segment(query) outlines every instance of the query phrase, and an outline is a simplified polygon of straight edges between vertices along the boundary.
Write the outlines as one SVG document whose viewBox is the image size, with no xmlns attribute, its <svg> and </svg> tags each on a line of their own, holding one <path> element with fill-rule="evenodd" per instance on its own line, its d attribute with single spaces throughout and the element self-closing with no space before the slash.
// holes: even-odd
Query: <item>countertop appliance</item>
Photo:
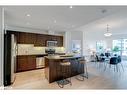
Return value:
<svg viewBox="0 0 127 95">
<path fill-rule="evenodd" d="M 58 43 L 57 41 L 47 41 L 47 47 L 56 47 Z"/>
<path fill-rule="evenodd" d="M 53 48 L 46 48 L 45 51 L 45 53 L 49 54 L 47 55 L 51 55 L 55 54 L 55 51 L 57 51 Z"/>
<path fill-rule="evenodd" d="M 8 32 L 7 31 L 4 37 L 4 48 L 5 46 L 4 51 L 4 84 L 5 86 L 9 85 L 14 82 L 15 78 L 16 63 L 17 48 L 16 39 L 16 37 L 14 36 L 15 35 Z"/>
</svg>

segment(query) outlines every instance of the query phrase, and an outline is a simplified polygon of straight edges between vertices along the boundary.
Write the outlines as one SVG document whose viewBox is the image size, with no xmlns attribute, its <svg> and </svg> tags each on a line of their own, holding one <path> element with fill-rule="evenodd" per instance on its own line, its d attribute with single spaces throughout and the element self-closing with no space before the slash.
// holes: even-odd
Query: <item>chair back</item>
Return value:
<svg viewBox="0 0 127 95">
<path fill-rule="evenodd" d="M 121 56 L 118 56 L 118 63 L 122 62 L 121 61 Z"/>
<path fill-rule="evenodd" d="M 110 53 L 105 53 L 105 56 L 108 57 L 110 56 Z"/>
<path fill-rule="evenodd" d="M 103 52 L 102 54 L 101 52 L 100 56 L 104 56 Z"/>
<path fill-rule="evenodd" d="M 112 57 L 110 60 L 110 64 L 115 64 L 113 65 L 118 64 L 118 57 Z"/>
</svg>

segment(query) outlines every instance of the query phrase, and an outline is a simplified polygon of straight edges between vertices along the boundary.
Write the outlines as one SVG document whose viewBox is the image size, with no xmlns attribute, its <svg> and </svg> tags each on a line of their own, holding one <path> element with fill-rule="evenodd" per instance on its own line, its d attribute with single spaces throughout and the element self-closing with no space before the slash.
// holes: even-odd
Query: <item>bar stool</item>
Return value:
<svg viewBox="0 0 127 95">
<path fill-rule="evenodd" d="M 62 80 L 59 81 L 57 81 L 58 85 L 60 88 L 63 88 L 65 84 L 66 85 L 66 84 L 69 84 L 72 85 L 72 83 L 71 83 L 71 77 L 70 76 L 71 76 L 71 63 L 69 61 L 64 61 L 60 63 L 60 72 L 62 77 Z M 69 79 L 67 79 L 68 77 Z M 70 77 L 70 78 L 69 78 Z"/>
<path fill-rule="evenodd" d="M 77 77 L 75 78 L 81 81 L 84 81 L 84 78 L 87 78 L 88 80 L 88 76 L 87 67 L 86 60 L 82 59 L 79 59 L 78 61 L 78 70 L 81 71 L 79 69 L 84 68 L 84 73 L 79 75 L 81 76 L 81 78 Z M 79 73 L 80 73 L 80 72 L 79 71 Z"/>
</svg>

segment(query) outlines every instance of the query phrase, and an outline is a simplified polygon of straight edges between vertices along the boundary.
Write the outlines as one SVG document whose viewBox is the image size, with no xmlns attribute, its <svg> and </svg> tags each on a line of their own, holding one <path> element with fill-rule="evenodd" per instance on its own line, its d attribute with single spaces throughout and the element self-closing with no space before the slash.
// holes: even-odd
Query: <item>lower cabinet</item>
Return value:
<svg viewBox="0 0 127 95">
<path fill-rule="evenodd" d="M 29 70 L 36 69 L 36 56 L 30 56 L 32 55 L 28 56 L 27 55 L 25 56 L 17 56 L 17 64 L 16 68 L 17 66 L 16 71 L 18 72 L 25 71 Z"/>
</svg>

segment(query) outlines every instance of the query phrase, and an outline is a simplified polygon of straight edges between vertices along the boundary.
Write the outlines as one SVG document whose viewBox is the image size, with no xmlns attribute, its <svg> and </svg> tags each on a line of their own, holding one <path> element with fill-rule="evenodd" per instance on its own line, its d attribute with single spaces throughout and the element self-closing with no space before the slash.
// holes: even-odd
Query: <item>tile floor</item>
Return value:
<svg viewBox="0 0 127 95">
<path fill-rule="evenodd" d="M 125 61 L 121 63 L 124 65 L 124 72 L 120 67 L 120 71 L 122 72 L 113 71 L 115 70 L 112 68 L 107 68 L 105 72 L 104 70 L 104 66 L 101 64 L 99 69 L 98 65 L 96 65 L 100 63 L 94 64 L 96 63 L 88 63 L 88 68 L 89 78 L 84 80 L 85 81 L 80 81 L 76 79 L 74 78 L 76 77 L 72 77 L 72 86 L 68 85 L 70 84 L 64 86 L 64 88 L 59 88 L 59 87 L 56 82 L 51 83 L 49 84 L 47 80 L 45 78 L 44 74 L 44 70 L 42 69 L 35 70 L 29 71 L 18 73 L 16 75 L 16 79 L 14 83 L 10 86 L 5 88 L 6 89 L 38 89 L 85 89 L 83 90 L 88 89 L 127 89 L 127 62 Z"/>
</svg>

